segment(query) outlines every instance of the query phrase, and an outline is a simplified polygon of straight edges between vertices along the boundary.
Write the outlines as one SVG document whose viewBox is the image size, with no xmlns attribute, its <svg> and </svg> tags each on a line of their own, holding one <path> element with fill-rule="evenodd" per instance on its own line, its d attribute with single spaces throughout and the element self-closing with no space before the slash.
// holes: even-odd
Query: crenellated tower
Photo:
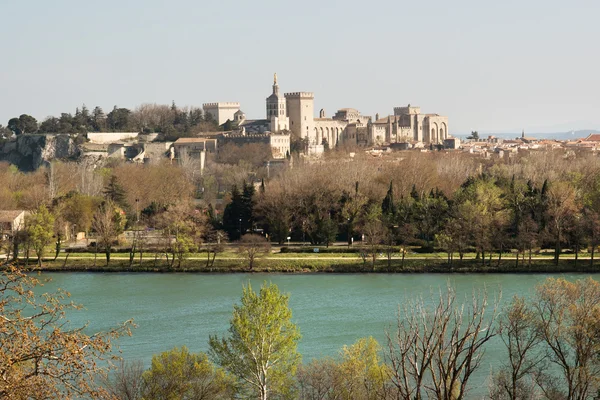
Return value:
<svg viewBox="0 0 600 400">
<path fill-rule="evenodd" d="M 290 124 L 290 129 L 295 136 L 301 138 L 309 138 L 309 143 L 316 144 L 316 139 L 314 119 L 314 94 L 310 92 L 296 92 L 292 93 L 285 93 L 285 98 L 287 103 L 287 107 Z"/>
</svg>

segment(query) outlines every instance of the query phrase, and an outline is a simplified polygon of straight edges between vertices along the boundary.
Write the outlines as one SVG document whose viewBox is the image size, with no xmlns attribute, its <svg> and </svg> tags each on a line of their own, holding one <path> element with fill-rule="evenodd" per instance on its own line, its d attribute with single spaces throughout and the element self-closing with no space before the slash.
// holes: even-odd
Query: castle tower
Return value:
<svg viewBox="0 0 600 400">
<path fill-rule="evenodd" d="M 277 80 L 277 74 L 274 74 L 273 92 L 266 100 L 266 119 L 270 121 L 271 125 L 270 130 L 273 132 L 277 132 L 283 130 L 289 130 L 289 120 L 287 116 L 286 101 L 284 97 L 279 94 L 279 86 Z"/>
<path fill-rule="evenodd" d="M 295 92 L 291 93 L 285 93 L 285 96 L 290 125 L 290 129 L 295 136 L 301 138 L 308 138 L 310 144 L 316 144 L 316 135 L 314 121 L 314 94 L 310 92 Z"/>
<path fill-rule="evenodd" d="M 204 103 L 203 108 L 205 116 L 210 115 L 220 126 L 228 120 L 233 121 L 235 113 L 240 110 L 240 103 L 236 102 L 216 102 L 214 103 Z"/>
</svg>

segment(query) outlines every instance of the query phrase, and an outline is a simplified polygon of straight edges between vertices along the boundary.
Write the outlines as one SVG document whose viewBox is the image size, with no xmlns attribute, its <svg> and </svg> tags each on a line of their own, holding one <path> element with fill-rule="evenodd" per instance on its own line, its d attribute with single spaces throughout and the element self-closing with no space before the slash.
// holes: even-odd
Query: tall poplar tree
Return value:
<svg viewBox="0 0 600 400">
<path fill-rule="evenodd" d="M 392 216 L 396 214 L 396 206 L 394 202 L 393 189 L 393 181 L 390 181 L 390 185 L 386 195 L 382 203 L 382 214 L 386 216 Z"/>
<path fill-rule="evenodd" d="M 244 287 L 240 306 L 235 304 L 229 330 L 230 336 L 220 339 L 211 335 L 209 342 L 211 359 L 242 382 L 252 398 L 266 400 L 277 394 L 284 396 L 290 396 L 294 386 L 293 378 L 300 361 L 300 355 L 296 349 L 300 336 L 297 326 L 291 321 L 292 313 L 288 305 L 289 295 L 281 294 L 276 285 L 265 283 L 257 294 L 249 284 Z"/>
</svg>

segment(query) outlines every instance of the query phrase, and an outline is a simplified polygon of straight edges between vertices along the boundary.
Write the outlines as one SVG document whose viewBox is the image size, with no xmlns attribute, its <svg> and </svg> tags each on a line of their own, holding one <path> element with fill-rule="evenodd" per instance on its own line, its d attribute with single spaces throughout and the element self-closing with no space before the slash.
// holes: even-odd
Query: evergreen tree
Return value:
<svg viewBox="0 0 600 400">
<path fill-rule="evenodd" d="M 92 130 L 95 131 L 100 132 L 106 129 L 106 119 L 107 118 L 103 111 L 101 107 L 97 106 L 96 106 L 93 111 L 91 119 L 92 121 Z"/>
<path fill-rule="evenodd" d="M 411 190 L 410 196 L 416 201 L 420 200 L 420 196 L 416 188 L 416 186 L 414 183 Z"/>
<path fill-rule="evenodd" d="M 111 175 L 108 183 L 103 192 L 106 199 L 111 201 L 124 209 L 128 209 L 129 207 L 126 198 L 126 193 L 124 189 L 120 184 L 117 179 L 116 175 Z"/>
<path fill-rule="evenodd" d="M 252 232 L 254 225 L 254 209 L 256 201 L 255 198 L 256 189 L 252 183 L 244 183 L 243 187 L 242 198 L 242 210 L 241 214 L 242 222 L 242 233 Z"/>
<path fill-rule="evenodd" d="M 242 218 L 243 202 L 242 195 L 236 185 L 234 185 L 231 190 L 231 202 L 225 207 L 223 217 L 223 231 L 224 229 L 231 240 L 239 240 L 242 234 Z"/>
<path fill-rule="evenodd" d="M 390 185 L 387 193 L 383 201 L 382 206 L 382 214 L 385 216 L 394 216 L 396 213 L 396 206 L 394 201 L 393 190 L 393 181 L 390 181 Z"/>
</svg>

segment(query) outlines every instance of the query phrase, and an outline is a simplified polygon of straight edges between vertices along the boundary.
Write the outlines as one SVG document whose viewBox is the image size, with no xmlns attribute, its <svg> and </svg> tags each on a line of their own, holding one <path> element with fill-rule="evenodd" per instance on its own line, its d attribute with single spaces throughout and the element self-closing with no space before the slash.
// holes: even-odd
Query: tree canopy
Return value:
<svg viewBox="0 0 600 400">
<path fill-rule="evenodd" d="M 281 293 L 276 285 L 264 283 L 257 294 L 249 284 L 243 288 L 243 293 L 240 305 L 234 305 L 233 317 L 230 321 L 229 336 L 221 338 L 212 335 L 209 340 L 210 354 L 213 360 L 227 371 L 238 378 L 244 385 L 248 393 L 262 400 L 266 400 L 276 393 L 282 395 L 289 394 L 293 389 L 293 377 L 300 360 L 300 355 L 296 349 L 300 336 L 297 326 L 291 321 L 292 313 L 288 305 L 289 296 Z"/>
</svg>

